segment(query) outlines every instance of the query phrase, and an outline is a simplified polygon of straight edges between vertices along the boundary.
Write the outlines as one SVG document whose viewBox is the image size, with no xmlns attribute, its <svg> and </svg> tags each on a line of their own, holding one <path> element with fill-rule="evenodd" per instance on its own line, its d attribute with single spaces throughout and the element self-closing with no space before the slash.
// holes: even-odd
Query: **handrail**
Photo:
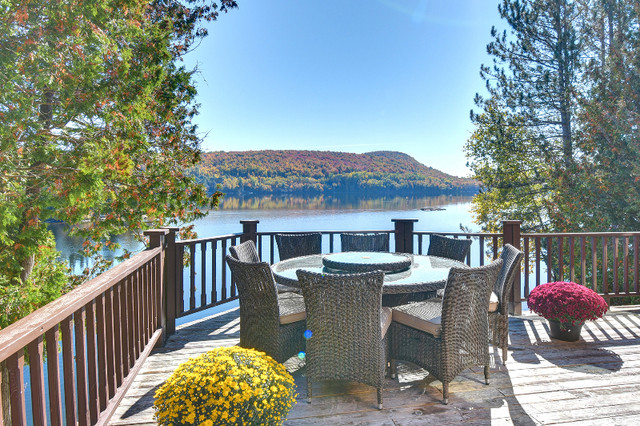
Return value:
<svg viewBox="0 0 640 426">
<path fill-rule="evenodd" d="M 162 340 L 164 312 L 163 300 L 164 250 L 161 239 L 166 231 L 148 231 L 155 247 L 139 253 L 0 331 L 0 363 L 7 374 L 2 376 L 8 377 L 9 410 L 3 413 L 0 403 L 0 426 L 8 419 L 8 424 L 27 424 L 27 419 L 24 369 L 26 348 L 29 357 L 30 371 L 29 380 L 32 422 L 37 425 L 47 423 L 48 416 L 53 424 L 61 424 L 66 416 L 66 424 L 106 424 L 153 347 Z M 5 382 L 0 390 L 7 391 Z M 44 393 L 48 387 L 48 399 Z"/>
<path fill-rule="evenodd" d="M 99 296 L 107 291 L 137 268 L 162 252 L 161 247 L 144 251 L 131 258 L 130 261 L 119 264 L 34 312 L 10 325 L 0 331 L 0 362 L 5 360 L 11 355 L 22 348 L 49 329 L 56 325 Z"/>
</svg>

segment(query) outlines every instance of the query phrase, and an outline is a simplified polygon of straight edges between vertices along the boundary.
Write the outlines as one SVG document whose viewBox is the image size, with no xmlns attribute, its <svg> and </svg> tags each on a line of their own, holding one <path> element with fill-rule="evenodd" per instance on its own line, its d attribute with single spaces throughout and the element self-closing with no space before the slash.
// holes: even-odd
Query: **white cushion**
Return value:
<svg viewBox="0 0 640 426">
<path fill-rule="evenodd" d="M 302 295 L 290 292 L 286 293 L 282 293 L 278 295 L 279 321 L 281 325 L 289 324 L 306 319 L 306 311 Z"/>
<path fill-rule="evenodd" d="M 495 312 L 498 310 L 499 304 L 499 299 L 496 293 L 492 291 L 490 298 L 489 307 L 488 312 Z"/>
<path fill-rule="evenodd" d="M 392 319 L 396 322 L 428 333 L 437 338 L 441 333 L 441 318 L 442 306 L 440 300 L 433 299 L 420 302 L 410 303 L 406 305 L 398 306 L 393 308 Z"/>
</svg>

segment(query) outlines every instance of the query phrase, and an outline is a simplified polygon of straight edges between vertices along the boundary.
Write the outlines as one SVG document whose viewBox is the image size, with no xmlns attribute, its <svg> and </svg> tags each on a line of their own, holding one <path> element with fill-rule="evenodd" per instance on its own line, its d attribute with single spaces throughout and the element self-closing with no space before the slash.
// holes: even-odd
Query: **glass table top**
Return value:
<svg viewBox="0 0 640 426">
<path fill-rule="evenodd" d="M 402 256 L 407 257 L 411 260 L 410 268 L 394 273 L 385 273 L 385 280 L 383 290 L 383 294 L 416 292 L 423 291 L 434 291 L 444 287 L 451 267 L 467 267 L 464 263 L 449 259 L 432 256 L 409 254 L 398 254 Z M 345 271 L 326 267 L 323 263 L 323 258 L 331 255 L 322 254 L 298 257 L 285 260 L 272 265 L 275 280 L 280 284 L 295 287 L 299 287 L 295 270 L 302 269 L 312 272 L 321 273 L 354 273 L 350 271 Z M 360 253 L 361 257 L 368 256 L 370 252 L 347 252 L 350 258 L 358 255 L 351 253 Z M 392 253 L 380 253 L 380 255 L 395 255 Z"/>
</svg>

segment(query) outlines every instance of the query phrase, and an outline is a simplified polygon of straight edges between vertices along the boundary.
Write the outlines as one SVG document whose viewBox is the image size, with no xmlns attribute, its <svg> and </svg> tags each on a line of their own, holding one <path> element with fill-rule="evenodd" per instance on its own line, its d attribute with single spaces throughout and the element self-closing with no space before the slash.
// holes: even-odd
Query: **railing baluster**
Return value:
<svg viewBox="0 0 640 426">
<path fill-rule="evenodd" d="M 42 335 L 27 346 L 28 350 L 30 369 L 30 380 L 33 421 L 35 425 L 45 425 L 47 417 L 46 409 L 45 394 L 44 372 L 43 365 L 44 360 L 43 353 L 44 340 Z"/>
<path fill-rule="evenodd" d="M 66 421 L 67 424 L 77 424 L 76 411 L 76 395 L 74 363 L 74 357 L 72 345 L 73 325 L 73 321 L 71 315 L 61 322 L 62 338 L 62 355 L 63 359 L 65 407 Z"/>
<path fill-rule="evenodd" d="M 190 245 L 190 290 L 189 303 L 190 309 L 195 309 L 196 286 L 195 281 L 195 248 L 196 246 L 195 243 L 191 244 Z"/>
<path fill-rule="evenodd" d="M 495 236 L 492 238 L 493 248 L 493 260 L 496 260 L 498 256 L 498 238 L 499 237 Z"/>
<path fill-rule="evenodd" d="M 551 282 L 552 280 L 552 271 L 553 267 L 552 258 L 552 239 L 549 237 L 546 238 L 547 242 L 547 282 Z"/>
<path fill-rule="evenodd" d="M 564 278 L 564 268 L 563 261 L 564 243 L 564 239 L 561 235 L 558 239 L 558 280 L 563 282 Z"/>
<path fill-rule="evenodd" d="M 116 387 L 118 387 L 122 384 L 123 378 L 123 370 L 122 366 L 123 362 L 122 349 L 122 338 L 121 327 L 119 323 L 122 317 L 120 301 L 121 297 L 120 293 L 121 289 L 120 283 L 113 288 L 113 297 L 112 306 L 114 314 L 113 314 L 115 323 L 114 326 L 114 360 L 116 380 Z"/>
<path fill-rule="evenodd" d="M 598 282 L 598 277 L 597 270 L 598 272 L 597 263 L 597 242 L 594 236 L 591 238 L 592 254 L 592 283 L 593 287 L 592 289 L 597 292 L 598 292 L 597 284 Z"/>
<path fill-rule="evenodd" d="M 122 372 L 124 377 L 127 377 L 131 366 L 129 357 L 130 355 L 129 312 L 128 306 L 130 302 L 128 297 L 129 291 L 129 280 L 127 276 L 119 285 L 119 302 L 120 326 L 121 350 Z"/>
<path fill-rule="evenodd" d="M 640 273 L 639 269 L 640 265 L 640 257 L 638 251 L 640 247 L 640 236 L 636 235 L 634 237 L 634 246 L 633 250 L 634 254 L 634 290 L 636 293 L 640 292 L 639 279 L 640 281 Z"/>
<path fill-rule="evenodd" d="M 570 273 L 570 281 L 575 282 L 575 266 L 574 268 L 575 262 L 575 244 L 574 239 L 573 237 L 569 237 L 570 255 L 570 263 L 569 267 Z"/>
<path fill-rule="evenodd" d="M 27 425 L 26 408 L 24 390 L 24 352 L 21 348 L 20 350 L 7 358 L 6 365 L 8 370 L 10 394 L 11 414 L 11 419 L 12 425 Z"/>
<path fill-rule="evenodd" d="M 223 259 L 222 261 L 221 274 L 221 299 L 224 300 L 227 298 L 227 289 L 226 285 L 227 281 L 227 266 L 224 258 L 227 252 L 226 240 L 222 240 L 222 253 L 221 255 Z"/>
<path fill-rule="evenodd" d="M 619 264 L 619 242 L 617 237 L 612 237 L 613 251 L 613 290 L 615 294 L 619 294 L 618 270 Z"/>
<path fill-rule="evenodd" d="M 204 242 L 200 244 L 201 254 L 201 295 L 200 306 L 206 306 L 207 304 L 206 274 L 206 247 L 208 243 Z"/>
<path fill-rule="evenodd" d="M 93 424 L 97 423 L 99 412 L 98 383 L 97 366 L 96 331 L 96 326 L 95 305 L 93 301 L 85 306 L 86 320 L 87 350 L 87 362 L 88 366 L 87 371 L 88 392 L 89 396 L 88 400 L 90 423 Z M 127 322 L 130 319 L 126 318 Z"/>
<path fill-rule="evenodd" d="M 47 369 L 49 396 L 49 412 L 52 426 L 61 426 L 63 421 L 62 410 L 62 403 L 60 389 L 60 374 L 59 365 L 58 342 L 59 335 L 57 323 L 54 327 L 48 330 L 45 335 L 47 359 Z"/>
<path fill-rule="evenodd" d="M 275 260 L 275 234 L 270 234 L 270 264 L 273 264 Z"/>
<path fill-rule="evenodd" d="M 536 273 L 536 279 L 535 286 L 541 285 L 541 238 L 536 236 L 535 241 L 535 251 Z"/>
<path fill-rule="evenodd" d="M 607 254 L 608 242 L 606 238 L 607 237 L 602 237 L 603 255 L 603 260 L 602 265 L 603 263 L 603 291 L 604 295 L 609 293 L 608 288 L 607 275 L 608 263 Z"/>
<path fill-rule="evenodd" d="M 581 271 L 581 283 L 583 286 L 587 286 L 586 277 L 586 244 L 585 237 L 581 235 L 580 239 L 580 243 Z"/>
<path fill-rule="evenodd" d="M 485 264 L 485 245 L 484 236 L 480 236 L 479 239 L 479 265 L 482 266 Z M 423 252 L 419 253 L 422 254 L 422 253 Z"/>
<path fill-rule="evenodd" d="M 177 281 L 176 285 L 178 290 L 177 292 L 177 296 L 175 300 L 176 306 L 176 316 L 178 316 L 185 311 L 184 304 L 184 246 L 180 245 L 178 248 L 177 259 L 178 259 L 176 267 L 178 268 L 177 275 Z"/>
<path fill-rule="evenodd" d="M 523 245 L 524 247 L 523 252 L 524 250 L 524 297 L 526 298 L 529 294 L 530 290 L 529 275 L 529 254 L 530 250 L 529 249 L 530 239 L 525 236 Z"/>
<path fill-rule="evenodd" d="M 217 288 L 216 284 L 217 280 L 217 242 L 212 240 L 211 261 L 212 266 L 211 293 L 212 294 L 211 301 L 212 303 L 216 303 L 218 300 Z"/>
<path fill-rule="evenodd" d="M 106 359 L 106 347 L 105 343 L 106 339 L 106 330 L 104 306 L 104 295 L 101 295 L 96 298 L 96 317 L 97 329 L 98 371 L 99 385 L 98 390 L 100 407 L 99 411 L 103 411 L 107 406 L 108 394 Z"/>
<path fill-rule="evenodd" d="M 105 315 L 106 335 L 105 346 L 106 344 L 107 366 L 107 372 L 108 394 L 110 400 L 115 394 L 116 386 L 115 371 L 114 340 L 114 334 L 113 330 L 114 326 L 114 316 L 112 299 L 113 295 L 110 289 L 109 291 L 105 292 Z"/>
<path fill-rule="evenodd" d="M 629 263 L 628 265 L 629 249 L 629 239 L 626 235 L 623 240 L 623 245 L 624 243 L 623 250 L 623 287 L 625 293 L 629 293 L 629 276 L 628 269 Z"/>
<path fill-rule="evenodd" d="M 76 381 L 78 404 L 77 402 L 78 416 L 78 425 L 87 425 L 89 421 L 88 412 L 87 393 L 86 374 L 85 325 L 84 312 L 82 308 L 74 312 L 75 340 L 75 353 L 77 380 Z"/>
</svg>

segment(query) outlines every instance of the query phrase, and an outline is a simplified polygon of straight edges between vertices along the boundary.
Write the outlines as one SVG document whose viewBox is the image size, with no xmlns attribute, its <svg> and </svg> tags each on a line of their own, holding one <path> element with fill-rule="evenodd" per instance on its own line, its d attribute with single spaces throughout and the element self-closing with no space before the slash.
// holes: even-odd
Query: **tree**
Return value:
<svg viewBox="0 0 640 426">
<path fill-rule="evenodd" d="M 566 0 L 503 0 L 498 10 L 510 29 L 500 32 L 493 26 L 491 33 L 494 39 L 487 47 L 487 52 L 494 57 L 492 67 L 483 65 L 480 70 L 490 96 L 486 99 L 476 95 L 476 104 L 482 112 L 470 114 L 476 129 L 466 148 L 470 166 L 484 187 L 483 192 L 475 198 L 474 205 L 479 221 L 485 225 L 496 222 L 501 217 L 488 217 L 485 213 L 497 207 L 504 209 L 496 214 L 523 218 L 525 229 L 549 229 L 552 217 L 547 200 L 553 198 L 558 185 L 566 185 L 565 172 L 573 166 L 575 156 L 573 131 L 576 109 L 580 60 L 579 13 L 573 2 Z"/>
<path fill-rule="evenodd" d="M 0 74 L 2 81 L 0 96 L 0 266 L 0 298 L 3 308 L 1 326 L 59 295 L 67 284 L 65 266 L 55 261 L 54 241 L 46 226 L 47 220 L 61 220 L 69 225 L 71 233 L 86 237 L 85 254 L 92 255 L 102 248 L 111 246 L 110 235 L 164 225 L 188 222 L 205 214 L 203 207 L 216 205 L 219 194 L 211 196 L 185 172 L 200 159 L 200 140 L 192 118 L 198 113 L 191 71 L 180 65 L 180 60 L 206 33 L 203 23 L 236 6 L 236 1 L 158 0 L 149 3 L 130 0 L 102 0 L 90 1 L 0 0 Z M 20 310 L 7 311 L 17 297 L 26 299 Z M 38 297 L 27 296 L 37 291 Z"/>
<path fill-rule="evenodd" d="M 589 229 L 633 230 L 640 227 L 640 5 L 637 1 L 625 0 L 584 1 L 581 5 L 590 23 L 585 34 L 587 40 L 585 75 L 590 89 L 582 100 L 582 108 L 579 117 L 582 124 L 577 145 L 583 154 L 577 163 L 574 175 L 579 177 L 579 183 L 573 191 L 563 191 L 562 198 L 568 204 L 574 206 L 579 215 L 573 214 L 574 221 Z"/>
</svg>

